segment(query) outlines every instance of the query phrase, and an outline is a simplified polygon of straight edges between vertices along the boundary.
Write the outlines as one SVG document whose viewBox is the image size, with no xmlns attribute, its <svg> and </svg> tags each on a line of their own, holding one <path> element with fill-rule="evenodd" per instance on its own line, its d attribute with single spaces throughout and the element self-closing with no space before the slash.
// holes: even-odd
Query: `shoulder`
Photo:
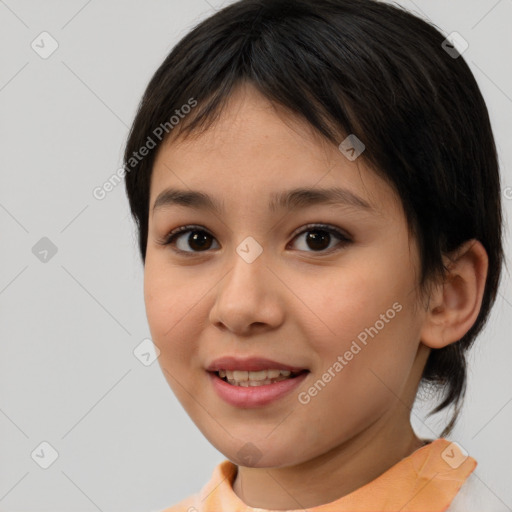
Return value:
<svg viewBox="0 0 512 512">
<path fill-rule="evenodd" d="M 466 480 L 453 500 L 446 512 L 505 512 L 510 510 L 490 489 L 478 475 L 473 472 Z"/>
<path fill-rule="evenodd" d="M 208 510 L 221 510 L 221 500 L 229 500 L 234 495 L 231 486 L 235 475 L 237 471 L 237 466 L 229 460 L 225 459 L 214 468 L 210 479 L 198 493 L 191 495 L 172 506 L 163 510 L 153 512 L 200 512 L 208 508 Z"/>
<path fill-rule="evenodd" d="M 176 504 L 170 507 L 165 509 L 157 512 L 198 512 L 197 501 L 198 497 L 196 493 L 182 500 Z"/>
</svg>

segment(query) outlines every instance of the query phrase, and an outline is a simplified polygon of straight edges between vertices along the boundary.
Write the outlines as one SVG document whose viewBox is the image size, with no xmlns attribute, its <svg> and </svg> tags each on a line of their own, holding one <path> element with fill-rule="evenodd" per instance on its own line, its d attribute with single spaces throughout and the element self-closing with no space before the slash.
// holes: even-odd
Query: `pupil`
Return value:
<svg viewBox="0 0 512 512">
<path fill-rule="evenodd" d="M 194 249 L 200 250 L 205 248 L 208 249 L 211 244 L 211 239 L 209 243 L 206 239 L 210 236 L 204 232 L 192 232 L 189 237 L 188 241 L 190 246 Z M 196 247 L 193 245 L 196 244 Z"/>
<path fill-rule="evenodd" d="M 307 238 L 307 242 L 310 248 L 316 250 L 320 250 L 324 249 L 329 246 L 329 242 L 330 234 L 324 231 L 310 231 Z"/>
</svg>

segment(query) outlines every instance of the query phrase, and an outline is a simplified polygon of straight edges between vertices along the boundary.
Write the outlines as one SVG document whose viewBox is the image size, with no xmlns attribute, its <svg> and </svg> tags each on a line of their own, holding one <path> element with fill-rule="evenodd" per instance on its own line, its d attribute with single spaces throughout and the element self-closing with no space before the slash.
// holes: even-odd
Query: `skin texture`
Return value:
<svg viewBox="0 0 512 512">
<path fill-rule="evenodd" d="M 427 310 L 418 293 L 419 257 L 416 241 L 410 239 L 400 201 L 394 191 L 359 159 L 352 162 L 303 123 L 276 108 L 249 86 L 238 87 L 216 125 L 188 140 L 171 139 L 159 149 L 152 173 L 149 230 L 144 276 L 145 307 L 153 341 L 160 351 L 159 363 L 172 390 L 193 421 L 212 444 L 239 467 L 233 490 L 248 506 L 283 510 L 317 506 L 337 499 L 362 486 L 423 445 L 410 425 L 410 411 L 429 351 L 457 340 L 471 327 L 479 311 L 487 269 L 487 255 L 477 240 L 462 249 L 446 284 L 434 286 Z M 213 390 L 205 366 L 223 355 L 264 357 L 311 371 L 298 390 L 262 408 L 238 408 L 224 402 Z M 372 205 L 372 212 L 341 205 L 317 205 L 292 211 L 267 209 L 269 193 L 300 187 L 327 188 L 332 186 L 345 187 Z M 299 403 L 297 393 L 307 391 L 350 347 L 364 329 L 373 326 L 396 302 L 402 307 L 321 391 L 306 404 Z M 174 205 L 152 210 L 156 197 L 167 187 L 206 192 L 223 204 L 223 214 Z M 159 243 L 172 229 L 191 224 L 199 226 L 211 236 L 205 252 L 188 243 L 190 232 L 182 234 L 174 244 L 193 256 L 176 254 L 172 246 Z M 334 234 L 320 252 L 308 240 L 308 234 L 321 228 L 303 228 L 310 223 L 323 223 L 337 228 L 351 240 L 342 245 Z M 250 264 L 238 255 L 236 247 L 250 235 L 264 248 L 262 254 Z M 250 466 L 244 466 L 239 450 L 250 441 L 260 453 Z"/>
</svg>

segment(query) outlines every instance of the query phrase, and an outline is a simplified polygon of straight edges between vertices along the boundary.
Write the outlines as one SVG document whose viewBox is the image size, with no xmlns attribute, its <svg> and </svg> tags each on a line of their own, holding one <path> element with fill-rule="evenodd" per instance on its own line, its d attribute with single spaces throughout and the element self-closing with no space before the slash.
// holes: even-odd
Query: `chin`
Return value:
<svg viewBox="0 0 512 512">
<path fill-rule="evenodd" d="M 306 461 L 309 457 L 305 452 L 297 450 L 297 445 L 291 443 L 287 446 L 276 446 L 268 440 L 256 439 L 251 441 L 232 440 L 228 442 L 212 443 L 224 456 L 236 465 L 253 468 L 271 468 L 284 467 L 296 465 Z"/>
</svg>

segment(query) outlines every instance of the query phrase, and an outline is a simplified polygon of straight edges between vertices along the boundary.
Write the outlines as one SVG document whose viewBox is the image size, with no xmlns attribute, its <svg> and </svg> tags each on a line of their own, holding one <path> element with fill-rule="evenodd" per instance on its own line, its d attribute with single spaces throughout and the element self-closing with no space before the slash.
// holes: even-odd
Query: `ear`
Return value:
<svg viewBox="0 0 512 512">
<path fill-rule="evenodd" d="M 448 256 L 443 257 L 448 270 L 444 282 L 434 287 L 431 296 L 421 332 L 421 341 L 428 347 L 437 349 L 442 348 L 461 339 L 469 330 L 475 322 L 480 310 L 484 292 L 488 268 L 488 255 L 482 244 L 476 238 L 466 242 Z"/>
</svg>

